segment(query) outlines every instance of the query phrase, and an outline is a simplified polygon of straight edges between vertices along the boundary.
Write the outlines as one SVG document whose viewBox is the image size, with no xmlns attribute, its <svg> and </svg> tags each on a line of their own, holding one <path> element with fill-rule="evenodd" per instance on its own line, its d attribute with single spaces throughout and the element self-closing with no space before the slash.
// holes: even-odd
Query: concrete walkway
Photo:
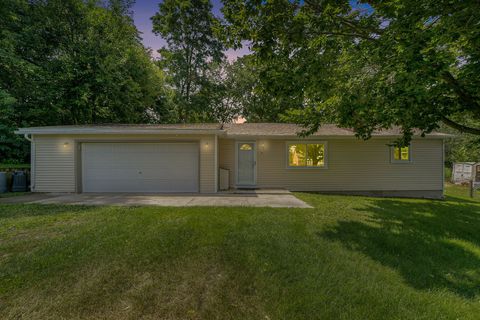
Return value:
<svg viewBox="0 0 480 320">
<path fill-rule="evenodd" d="M 284 192 L 277 194 L 266 193 L 238 194 L 223 193 L 209 195 L 187 194 L 176 195 L 160 194 L 142 194 L 120 193 L 95 193 L 73 194 L 33 194 L 11 197 L 0 199 L 0 203 L 23 203 L 46 204 L 96 205 L 129 206 L 145 205 L 150 206 L 165 206 L 180 207 L 203 206 L 210 206 L 231 207 L 235 206 L 246 207 L 264 207 L 287 208 L 312 208 L 312 207 L 289 192 Z"/>
</svg>

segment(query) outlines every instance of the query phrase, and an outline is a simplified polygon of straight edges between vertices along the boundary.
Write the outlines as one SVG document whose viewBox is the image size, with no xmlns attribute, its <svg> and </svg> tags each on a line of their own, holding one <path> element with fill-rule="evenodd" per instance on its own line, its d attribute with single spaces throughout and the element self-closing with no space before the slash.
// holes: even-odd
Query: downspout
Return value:
<svg viewBox="0 0 480 320">
<path fill-rule="evenodd" d="M 219 154 L 218 153 L 218 134 L 215 134 L 215 142 L 214 140 L 215 149 L 214 158 L 215 174 L 214 178 L 215 188 L 214 192 L 217 193 L 219 188 L 219 182 L 218 177 L 219 173 L 218 158 Z"/>
<path fill-rule="evenodd" d="M 31 156 L 30 163 L 31 161 L 30 176 L 30 188 L 31 192 L 34 192 L 35 190 L 35 143 L 34 143 L 32 135 L 28 136 L 30 135 L 26 133 L 27 134 L 24 134 L 25 139 L 28 140 L 31 144 Z"/>
<path fill-rule="evenodd" d="M 30 142 L 32 142 L 31 134 L 29 138 L 29 134 L 25 133 L 24 135 L 25 139 L 29 141 Z"/>
<path fill-rule="evenodd" d="M 442 139 L 442 177 L 441 181 L 442 185 L 442 197 L 444 200 L 445 196 L 445 139 Z"/>
</svg>

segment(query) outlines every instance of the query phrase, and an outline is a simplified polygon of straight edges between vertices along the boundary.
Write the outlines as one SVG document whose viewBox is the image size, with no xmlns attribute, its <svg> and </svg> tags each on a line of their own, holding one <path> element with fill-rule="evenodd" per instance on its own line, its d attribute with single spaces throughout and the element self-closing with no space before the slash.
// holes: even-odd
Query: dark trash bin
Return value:
<svg viewBox="0 0 480 320">
<path fill-rule="evenodd" d="M 13 178 L 12 191 L 15 192 L 26 192 L 27 190 L 27 177 L 23 171 L 18 171 L 14 173 L 12 177 Z"/>
<path fill-rule="evenodd" d="M 6 172 L 0 172 L 0 193 L 4 193 L 8 191 L 7 184 L 7 176 Z"/>
</svg>

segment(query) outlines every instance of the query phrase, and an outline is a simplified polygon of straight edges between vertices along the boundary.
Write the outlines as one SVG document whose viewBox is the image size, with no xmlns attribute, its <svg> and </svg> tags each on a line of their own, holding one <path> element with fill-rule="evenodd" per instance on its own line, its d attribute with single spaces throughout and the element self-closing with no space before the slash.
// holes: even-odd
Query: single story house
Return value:
<svg viewBox="0 0 480 320">
<path fill-rule="evenodd" d="M 449 136 L 441 133 L 432 133 L 422 137 L 416 134 L 408 147 L 398 148 L 391 145 L 400 135 L 398 128 L 374 132 L 372 138 L 366 141 L 357 139 L 352 130 L 325 124 L 314 134 L 306 138 L 298 137 L 301 128 L 294 124 L 262 123 L 239 124 L 107 125 L 82 125 L 21 128 L 17 132 L 31 141 L 32 192 L 124 192 L 157 193 L 216 193 L 219 189 L 219 168 L 229 169 L 229 188 L 283 188 L 288 190 L 435 198 L 443 198 L 444 138 Z"/>
</svg>

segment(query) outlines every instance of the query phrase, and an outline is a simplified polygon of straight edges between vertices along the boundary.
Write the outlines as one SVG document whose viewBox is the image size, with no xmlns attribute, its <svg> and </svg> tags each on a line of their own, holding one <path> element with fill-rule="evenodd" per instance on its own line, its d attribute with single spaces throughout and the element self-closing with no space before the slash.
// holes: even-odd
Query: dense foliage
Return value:
<svg viewBox="0 0 480 320">
<path fill-rule="evenodd" d="M 219 99 L 215 93 L 222 89 L 211 77 L 215 77 L 215 69 L 224 58 L 224 46 L 220 36 L 221 28 L 220 21 L 212 14 L 212 3 L 208 0 L 166 0 L 159 4 L 159 10 L 152 18 L 154 32 L 166 40 L 167 46 L 159 50 L 161 56 L 158 63 L 169 75 L 169 81 L 174 91 L 174 111 L 173 118 L 181 122 L 214 121 L 218 117 L 223 118 L 214 107 L 219 104 L 213 102 Z"/>
<path fill-rule="evenodd" d="M 129 13 L 129 1 L 112 0 L 108 2 L 72 0 L 27 1 L 23 0 L 3 0 L 0 5 L 0 106 L 0 133 L 1 137 L 0 162 L 12 159 L 23 160 L 27 156 L 23 139 L 12 134 L 14 129 L 23 126 L 125 122 L 132 123 L 150 121 L 152 111 L 158 109 L 163 95 L 163 76 L 161 70 L 152 63 L 148 52 L 143 46 Z"/>
<path fill-rule="evenodd" d="M 398 143 L 407 143 L 415 127 L 426 133 L 438 128 L 456 134 L 458 139 L 448 143 L 448 161 L 475 160 L 474 154 L 480 147 L 480 2 L 472 0 L 428 0 L 419 2 L 411 0 L 366 1 L 332 0 L 316 1 L 304 0 L 223 0 L 222 16 L 215 15 L 211 0 L 159 0 L 158 12 L 152 12 L 153 32 L 167 41 L 157 60 L 152 59 L 149 51 L 142 45 L 140 35 L 133 23 L 131 10 L 134 0 L 3 0 L 0 4 L 0 162 L 28 160 L 28 143 L 13 132 L 16 128 L 26 126 L 101 123 L 229 122 L 240 116 L 251 122 L 296 122 L 305 126 L 307 135 L 325 122 L 353 128 L 359 137 L 368 139 L 373 130 L 395 126 L 403 127 L 404 136 Z M 225 50 L 247 45 L 251 48 L 251 53 L 233 62 L 226 61 Z"/>
<path fill-rule="evenodd" d="M 332 122 L 341 126 L 354 128 L 360 137 L 368 139 L 373 130 L 397 125 L 403 128 L 405 135 L 403 142 L 407 142 L 415 127 L 426 133 L 437 128 L 440 122 L 463 132 L 480 134 L 480 128 L 468 126 L 465 118 L 480 119 L 480 2 L 471 0 L 443 1 L 412 1 L 398 0 L 380 1 L 372 0 L 359 3 L 347 0 L 305 1 L 276 0 L 272 1 L 250 0 L 224 0 L 223 12 L 229 23 L 230 35 L 236 43 L 247 40 L 252 43 L 256 64 L 261 68 L 258 92 L 264 92 L 275 97 L 270 108 L 287 115 L 286 119 L 298 122 L 313 130 L 323 123 Z"/>
<path fill-rule="evenodd" d="M 451 167 L 454 162 L 480 162 L 480 137 L 477 135 L 466 133 L 461 134 L 456 130 L 444 124 L 439 127 L 441 131 L 451 134 L 452 138 L 447 139 L 445 142 L 445 161 L 447 167 Z M 466 120 L 467 124 L 472 127 L 480 127 L 480 123 L 470 120 Z"/>
</svg>

